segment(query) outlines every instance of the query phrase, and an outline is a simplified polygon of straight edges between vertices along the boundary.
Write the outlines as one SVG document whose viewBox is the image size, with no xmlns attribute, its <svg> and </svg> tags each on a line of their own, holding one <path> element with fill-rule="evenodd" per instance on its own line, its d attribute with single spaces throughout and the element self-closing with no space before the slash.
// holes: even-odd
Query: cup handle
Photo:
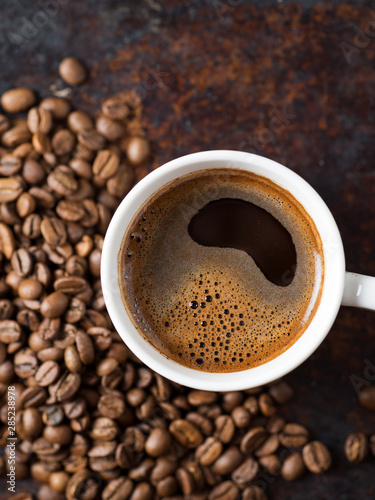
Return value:
<svg viewBox="0 0 375 500">
<path fill-rule="evenodd" d="M 345 277 L 345 281 L 344 292 L 342 300 L 342 305 L 346 306 L 350 306 L 373 310 L 375 310 L 375 277 L 368 276 L 354 273 L 346 272 Z"/>
</svg>

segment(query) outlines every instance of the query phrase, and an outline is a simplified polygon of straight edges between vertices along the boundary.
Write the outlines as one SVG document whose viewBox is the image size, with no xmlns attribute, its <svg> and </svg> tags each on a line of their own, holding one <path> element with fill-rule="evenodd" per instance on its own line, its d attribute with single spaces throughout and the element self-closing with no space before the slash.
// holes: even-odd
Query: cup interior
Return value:
<svg viewBox="0 0 375 500">
<path fill-rule="evenodd" d="M 299 176 L 289 169 L 269 159 L 249 153 L 222 150 L 190 154 L 171 161 L 153 171 L 138 183 L 123 200 L 114 215 L 108 228 L 103 245 L 101 265 L 101 279 L 104 299 L 114 326 L 123 340 L 138 358 L 152 369 L 170 380 L 190 387 L 204 390 L 221 391 L 241 390 L 259 386 L 277 379 L 295 368 L 311 355 L 324 339 L 336 317 L 343 296 L 345 269 L 345 262 L 341 236 L 331 213 L 325 203 L 313 188 Z M 172 180 L 192 172 L 217 168 L 229 168 L 249 171 L 267 178 L 291 193 L 304 208 L 314 221 L 323 243 L 324 263 L 324 279 L 320 305 L 308 328 L 296 342 L 284 352 L 270 361 L 254 368 L 232 373 L 217 373 L 203 372 L 182 366 L 162 355 L 139 334 L 128 314 L 122 301 L 117 274 L 117 261 L 124 232 L 141 206 L 156 191 Z"/>
</svg>

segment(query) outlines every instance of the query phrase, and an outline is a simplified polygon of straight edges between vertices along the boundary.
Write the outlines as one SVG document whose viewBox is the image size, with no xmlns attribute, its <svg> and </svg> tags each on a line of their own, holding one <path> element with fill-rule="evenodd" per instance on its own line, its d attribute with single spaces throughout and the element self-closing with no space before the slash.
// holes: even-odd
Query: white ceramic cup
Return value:
<svg viewBox="0 0 375 500">
<path fill-rule="evenodd" d="M 170 380 L 194 388 L 215 391 L 230 391 L 252 388 L 268 383 L 281 377 L 298 366 L 314 352 L 329 332 L 341 305 L 355 306 L 375 310 L 375 278 L 346 272 L 343 245 L 338 228 L 332 215 L 325 203 L 313 188 L 293 171 L 269 159 L 254 154 L 225 150 L 216 150 L 187 155 L 169 162 L 149 174 L 134 187 L 120 204 L 109 225 L 103 245 L 101 265 L 101 279 L 104 298 L 109 314 L 116 329 L 126 344 L 140 360 L 152 369 Z M 124 233 L 136 213 L 150 196 L 169 182 L 186 174 L 197 171 L 218 168 L 228 168 L 250 171 L 269 179 L 291 193 L 302 205 L 314 221 L 323 243 L 325 267 L 321 302 L 309 326 L 299 339 L 288 349 L 272 360 L 254 368 L 232 373 L 213 373 L 200 371 L 185 367 L 165 357 L 145 340 L 136 329 L 123 304 L 119 287 L 117 264 L 120 247 Z"/>
</svg>

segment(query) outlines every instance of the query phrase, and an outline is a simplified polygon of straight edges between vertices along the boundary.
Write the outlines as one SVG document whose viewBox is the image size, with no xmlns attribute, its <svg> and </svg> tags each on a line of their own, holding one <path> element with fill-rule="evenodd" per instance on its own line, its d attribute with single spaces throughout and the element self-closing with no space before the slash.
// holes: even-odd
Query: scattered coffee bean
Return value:
<svg viewBox="0 0 375 500">
<path fill-rule="evenodd" d="M 352 433 L 346 438 L 345 445 L 345 454 L 348 461 L 353 462 L 360 462 L 366 459 L 369 451 L 369 443 L 368 439 L 366 435 L 362 433 Z"/>
<path fill-rule="evenodd" d="M 36 97 L 33 91 L 27 88 L 16 88 L 7 91 L 1 95 L 1 104 L 4 110 L 9 113 L 17 113 L 28 110 L 32 106 L 33 106 L 36 100 Z"/>
<path fill-rule="evenodd" d="M 365 386 L 360 390 L 359 394 L 358 399 L 361 405 L 371 410 L 375 410 L 375 385 L 368 385 L 370 386 Z"/>
<path fill-rule="evenodd" d="M 130 164 L 135 166 L 140 165 L 147 161 L 150 155 L 150 146 L 148 140 L 144 138 L 140 137 L 134 137 L 129 139 L 127 144 L 126 149 L 127 158 Z"/>
<path fill-rule="evenodd" d="M 294 452 L 286 458 L 282 466 L 281 474 L 284 479 L 288 481 L 293 481 L 301 477 L 305 473 L 306 469 L 302 458 L 302 454 L 299 452 Z"/>
<path fill-rule="evenodd" d="M 84 82 L 87 76 L 86 70 L 81 62 L 75 58 L 71 57 L 67 57 L 60 63 L 59 68 L 59 72 L 61 77 L 67 84 L 72 85 L 79 85 Z"/>
<path fill-rule="evenodd" d="M 279 434 L 280 443 L 286 447 L 291 448 L 293 447 L 298 448 L 303 446 L 307 443 L 309 438 L 309 434 L 306 428 L 299 424 L 293 423 L 289 423 L 284 426 L 283 431 Z"/>
<path fill-rule="evenodd" d="M 242 439 L 240 445 L 241 452 L 247 455 L 251 454 L 257 450 L 267 439 L 267 434 L 266 430 L 262 427 L 255 427 L 247 432 Z"/>
<path fill-rule="evenodd" d="M 267 496 L 264 490 L 259 486 L 254 485 L 246 488 L 243 492 L 242 496 L 242 500 L 267 500 Z"/>
<path fill-rule="evenodd" d="M 327 447 L 322 443 L 318 441 L 312 441 L 304 446 L 302 453 L 304 463 L 308 470 L 316 474 L 322 473 L 326 471 L 330 468 L 332 462 L 331 455 Z"/>
<path fill-rule="evenodd" d="M 180 444 L 186 448 L 193 449 L 198 447 L 203 441 L 203 436 L 201 432 L 192 424 L 186 420 L 181 419 L 177 419 L 170 424 L 169 430 L 172 435 Z"/>
<path fill-rule="evenodd" d="M 231 481 L 225 481 L 216 486 L 215 486 L 209 494 L 208 499 L 211 500 L 236 500 L 239 494 L 239 490 L 237 486 Z"/>
</svg>

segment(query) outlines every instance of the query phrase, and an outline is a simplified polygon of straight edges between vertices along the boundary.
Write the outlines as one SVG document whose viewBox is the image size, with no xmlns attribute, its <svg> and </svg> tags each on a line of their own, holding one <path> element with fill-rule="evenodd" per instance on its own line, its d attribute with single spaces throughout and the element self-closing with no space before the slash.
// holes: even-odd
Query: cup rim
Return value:
<svg viewBox="0 0 375 500">
<path fill-rule="evenodd" d="M 202 390 L 227 391 L 248 389 L 269 383 L 287 374 L 308 358 L 317 348 L 327 335 L 337 315 L 343 296 L 345 272 L 345 259 L 342 241 L 337 225 L 329 209 L 318 193 L 300 176 L 286 167 L 272 160 L 255 154 L 228 150 L 213 150 L 189 154 L 166 163 L 150 173 L 134 186 L 119 205 L 109 225 L 103 244 L 101 263 L 101 280 L 104 300 L 109 314 L 115 328 L 127 346 L 142 362 L 161 375 L 179 384 Z M 208 168 L 231 168 L 250 171 L 269 179 L 291 193 L 302 205 L 314 221 L 323 243 L 324 265 L 324 279 L 320 304 L 310 324 L 300 338 L 285 351 L 270 361 L 254 368 L 232 373 L 218 373 L 204 372 L 185 367 L 165 357 L 143 338 L 130 319 L 123 303 L 117 277 L 117 257 L 125 230 L 138 210 L 150 196 L 168 182 L 191 172 L 207 169 Z"/>
</svg>

